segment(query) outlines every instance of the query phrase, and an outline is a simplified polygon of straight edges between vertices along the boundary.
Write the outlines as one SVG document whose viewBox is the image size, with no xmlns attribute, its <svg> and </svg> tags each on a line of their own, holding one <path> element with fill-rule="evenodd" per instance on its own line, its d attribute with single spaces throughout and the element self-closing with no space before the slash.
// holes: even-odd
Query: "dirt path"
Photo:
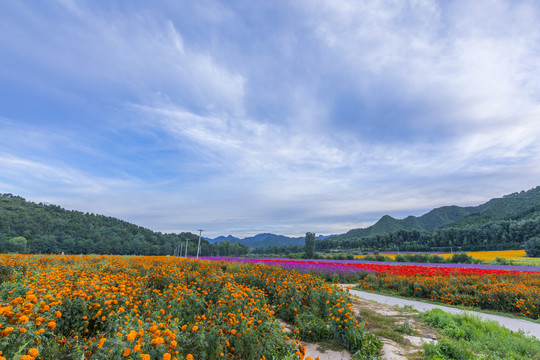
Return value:
<svg viewBox="0 0 540 360">
<path fill-rule="evenodd" d="M 520 330 L 526 334 L 534 336 L 540 340 L 540 323 L 524 320 L 472 311 L 469 311 L 451 307 L 443 306 L 422 302 L 398 298 L 361 291 L 355 290 L 350 290 L 350 294 L 360 298 L 370 300 L 382 304 L 397 306 L 410 306 L 419 311 L 426 311 L 434 308 L 438 308 L 446 312 L 453 313 L 464 313 L 471 315 L 478 316 L 486 320 L 492 320 L 509 329 L 516 332 Z"/>
<path fill-rule="evenodd" d="M 392 305 L 383 304 L 352 296 L 353 308 L 357 316 L 366 320 L 366 314 L 370 314 L 369 318 L 384 318 L 388 328 L 400 328 L 406 326 L 411 329 L 409 333 L 398 334 L 399 337 L 378 335 L 383 345 L 381 356 L 381 360 L 419 360 L 424 358 L 420 353 L 423 348 L 423 344 L 427 342 L 435 342 L 439 335 L 436 330 L 426 327 L 416 320 L 418 313 L 409 311 Z M 317 357 L 321 360 L 349 360 L 353 357 L 349 352 L 343 349 L 329 348 L 319 344 L 313 343 L 301 342 L 306 348 L 305 354 L 313 359 Z M 368 328 L 373 332 L 382 331 L 378 320 L 368 324 Z"/>
</svg>

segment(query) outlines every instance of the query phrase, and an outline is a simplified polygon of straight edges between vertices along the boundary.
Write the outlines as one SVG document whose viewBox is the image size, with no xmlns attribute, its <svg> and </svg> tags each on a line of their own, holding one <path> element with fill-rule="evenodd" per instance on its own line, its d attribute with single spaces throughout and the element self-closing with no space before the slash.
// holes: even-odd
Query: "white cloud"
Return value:
<svg viewBox="0 0 540 360">
<path fill-rule="evenodd" d="M 446 161 L 461 162 L 463 167 L 489 159 L 506 159 L 510 161 L 539 152 L 540 127 L 536 124 L 540 114 L 540 59 L 538 9 L 527 4 L 501 1 L 483 2 L 467 2 L 440 7 L 436 1 L 344 1 L 330 2 L 308 2 L 306 6 L 313 32 L 327 45 L 327 49 L 359 83 L 367 84 L 357 90 L 369 92 L 375 87 L 383 85 L 387 94 L 401 101 L 409 102 L 418 109 L 426 108 L 427 116 L 405 118 L 394 121 L 405 122 L 421 133 L 436 124 L 436 133 L 429 133 L 438 144 L 409 143 L 408 155 L 390 145 L 383 151 L 389 153 L 407 166 L 416 159 L 425 160 L 427 166 L 434 162 L 442 166 Z"/>
<path fill-rule="evenodd" d="M 67 128 L 55 135 L 55 126 L 23 126 L 14 121 L 0 123 L 10 136 L 0 148 L 3 185 L 22 178 L 16 189 L 49 188 L 49 197 L 67 207 L 109 214 L 159 230 L 192 230 L 203 225 L 211 233 L 273 231 L 298 235 L 306 231 L 339 232 L 374 221 L 383 213 L 399 214 L 453 203 L 472 205 L 517 189 L 515 179 L 519 176 L 519 187 L 533 187 L 540 175 L 540 126 L 539 10 L 532 4 L 500 1 L 447 3 L 431 1 L 309 1 L 292 6 L 294 24 L 281 17 L 276 37 L 250 34 L 273 28 L 271 21 L 251 30 L 248 20 L 226 34 L 235 36 L 225 40 L 218 31 L 253 14 L 235 15 L 234 4 L 216 4 L 202 15 L 216 26 L 211 38 L 197 44 L 192 38 L 195 31 L 172 14 L 168 17 L 151 12 L 120 12 L 64 0 L 65 11 L 46 17 L 28 7 L 32 20 L 18 27 L 19 18 L 4 22 L 17 36 L 0 36 L 0 45 L 14 59 L 2 73 L 13 71 L 30 90 L 41 89 L 62 104 L 84 102 L 89 110 L 99 108 L 90 120 L 99 123 L 102 140 L 87 141 L 64 119 Z M 139 134 L 147 146 L 178 154 L 170 160 L 157 159 L 140 144 L 125 142 L 134 150 L 115 153 L 102 143 L 112 144 L 123 131 Z M 99 170 L 87 168 L 63 155 L 74 149 L 80 154 L 96 156 Z M 353 120 L 337 118 L 333 111 L 344 96 L 353 98 Z M 103 169 L 128 163 L 133 168 L 106 173 Z M 368 116 L 361 111 L 373 111 L 373 123 L 360 124 Z M 396 128 L 399 136 L 389 141 L 387 133 Z M 188 180 L 176 180 L 191 171 L 194 175 Z M 16 59 L 23 59 L 28 63 L 18 68 Z M 400 114 L 401 108 L 412 109 L 410 114 Z"/>
<path fill-rule="evenodd" d="M 58 91 L 68 97 L 70 92 L 77 92 L 79 96 L 108 97 L 117 101 L 125 98 L 146 101 L 150 99 L 166 97 L 192 108 L 203 109 L 215 107 L 232 114 L 237 114 L 243 107 L 244 80 L 241 74 L 221 66 L 213 53 L 190 49 L 184 42 L 172 19 L 163 17 L 153 17 L 151 12 L 134 14 L 109 11 L 97 11 L 70 1 L 62 1 L 69 13 L 55 14 L 58 18 L 38 16 L 37 10 L 25 9 L 27 16 L 33 17 L 33 21 L 22 24 L 11 23 L 10 31 L 20 33 L 17 38 L 2 37 L 0 42 L 15 58 L 19 57 L 35 66 L 25 80 L 21 73 L 21 81 L 26 81 L 30 87 L 46 86 L 46 91 Z M 34 33 L 47 33 L 47 37 L 37 38 Z M 37 79 L 34 73 L 37 68 L 40 73 Z"/>
</svg>

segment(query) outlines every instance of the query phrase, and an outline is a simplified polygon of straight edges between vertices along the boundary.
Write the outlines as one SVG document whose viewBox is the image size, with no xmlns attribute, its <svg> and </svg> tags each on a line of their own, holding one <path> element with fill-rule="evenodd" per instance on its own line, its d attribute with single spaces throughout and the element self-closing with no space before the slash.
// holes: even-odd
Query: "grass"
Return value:
<svg viewBox="0 0 540 360">
<path fill-rule="evenodd" d="M 426 324 L 437 329 L 449 339 L 441 341 L 435 345 L 425 344 L 424 349 L 427 360 L 444 359 L 454 359 L 458 360 L 482 358 L 495 359 L 508 359 L 521 360 L 540 359 L 540 340 L 525 335 L 521 332 L 514 333 L 493 321 L 485 321 L 477 317 L 464 314 L 448 314 L 439 309 L 433 309 L 422 314 L 421 317 Z"/>
<path fill-rule="evenodd" d="M 360 319 L 368 324 L 369 329 L 376 335 L 383 338 L 389 339 L 401 344 L 405 344 L 406 343 L 404 335 L 412 335 L 416 333 L 414 329 L 410 326 L 408 326 L 401 322 L 403 315 L 390 316 L 378 314 L 362 307 L 359 314 Z"/>
<path fill-rule="evenodd" d="M 506 259 L 503 261 L 497 261 L 497 259 L 494 260 L 488 263 L 498 264 L 501 264 L 519 266 L 524 266 L 539 267 L 540 265 L 540 258 L 524 258 L 522 259 Z"/>
<path fill-rule="evenodd" d="M 381 338 L 392 340 L 407 349 L 407 342 L 404 335 L 412 335 L 423 336 L 417 332 L 436 334 L 438 341 L 434 344 L 426 343 L 423 347 L 423 352 L 417 353 L 412 352 L 408 354 L 408 358 L 432 360 L 459 360 L 480 359 L 501 360 L 505 359 L 522 360 L 540 360 L 540 340 L 526 335 L 521 332 L 514 333 L 493 321 L 484 321 L 478 317 L 461 314 L 450 314 L 438 309 L 431 310 L 423 313 L 419 313 L 410 307 L 399 308 L 395 306 L 395 310 L 402 313 L 394 315 L 383 315 L 369 309 L 361 308 L 358 317 L 362 321 L 367 322 L 370 330 Z M 404 318 L 410 320 L 409 332 L 403 322 Z M 421 324 L 421 329 L 414 328 Z"/>
<path fill-rule="evenodd" d="M 360 291 L 365 292 L 393 297 L 411 301 L 414 301 L 441 306 L 463 310 L 467 311 L 471 311 L 493 315 L 515 319 L 524 320 L 540 324 L 540 319 L 532 319 L 528 317 L 502 312 L 490 310 L 483 309 L 476 307 L 468 307 L 460 305 L 455 305 L 432 301 L 426 299 L 418 298 L 414 298 L 402 296 L 394 292 L 384 290 L 376 291 L 372 291 L 361 288 L 357 286 L 355 287 L 351 287 L 351 289 Z"/>
</svg>

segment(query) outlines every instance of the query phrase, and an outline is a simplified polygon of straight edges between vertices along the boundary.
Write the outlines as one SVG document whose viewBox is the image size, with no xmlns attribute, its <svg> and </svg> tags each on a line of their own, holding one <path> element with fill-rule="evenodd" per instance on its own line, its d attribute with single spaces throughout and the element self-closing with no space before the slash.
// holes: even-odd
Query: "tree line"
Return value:
<svg viewBox="0 0 540 360">
<path fill-rule="evenodd" d="M 106 254 L 129 255 L 171 255 L 178 253 L 185 255 L 186 240 L 188 249 L 187 256 L 196 256 L 199 236 L 186 231 L 178 234 L 156 232 L 112 217 L 66 210 L 56 205 L 39 204 L 28 202 L 23 198 L 9 194 L 0 194 L 0 253 L 12 252 L 17 253 L 54 254 L 62 253 L 71 254 Z M 226 242 L 215 244 L 209 243 L 206 239 L 201 239 L 200 256 L 239 256 L 248 254 L 249 250 L 246 245 Z"/>
<path fill-rule="evenodd" d="M 445 251 L 470 251 L 514 249 L 523 247 L 523 244 L 531 238 L 540 234 L 540 215 L 536 217 L 518 220 L 502 220 L 481 224 L 467 226 L 462 228 L 452 227 L 438 229 L 432 232 L 416 230 L 400 230 L 389 233 L 380 234 L 373 236 L 343 239 L 331 238 L 316 241 L 316 250 L 324 252 L 334 249 L 376 249 L 390 251 L 432 251 L 436 250 Z"/>
<path fill-rule="evenodd" d="M 470 225 L 463 227 L 451 227 L 438 229 L 432 232 L 420 230 L 402 230 L 369 236 L 344 238 L 334 237 L 314 241 L 315 251 L 325 253 L 336 251 L 350 252 L 383 251 L 403 251 L 426 252 L 434 251 L 447 252 L 501 250 L 524 248 L 526 242 L 540 235 L 540 216 L 536 213 L 533 217 L 517 220 L 511 219 L 494 221 L 481 224 Z M 305 246 L 273 246 L 254 250 L 257 254 L 266 255 L 274 254 L 279 255 L 288 255 L 309 252 Z"/>
</svg>

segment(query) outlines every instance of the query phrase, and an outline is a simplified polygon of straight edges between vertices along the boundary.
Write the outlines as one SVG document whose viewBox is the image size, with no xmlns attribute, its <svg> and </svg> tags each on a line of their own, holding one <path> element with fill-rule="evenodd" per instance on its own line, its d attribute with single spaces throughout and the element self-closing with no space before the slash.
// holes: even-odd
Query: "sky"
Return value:
<svg viewBox="0 0 540 360">
<path fill-rule="evenodd" d="M 68 209 L 116 217 L 162 233 L 203 230 L 207 238 L 231 234 L 240 238 L 264 232 L 295 236 L 307 233 L 335 234 L 370 225 L 386 214 L 398 218 L 421 214 L 443 205 L 469 206 L 540 185 L 540 2 L 511 0 L 437 1 L 421 0 L 360 0 L 84 1 L 72 0 L 18 1 L 0 0 L 0 192 L 21 196 L 30 201 L 56 204 Z"/>
</svg>

